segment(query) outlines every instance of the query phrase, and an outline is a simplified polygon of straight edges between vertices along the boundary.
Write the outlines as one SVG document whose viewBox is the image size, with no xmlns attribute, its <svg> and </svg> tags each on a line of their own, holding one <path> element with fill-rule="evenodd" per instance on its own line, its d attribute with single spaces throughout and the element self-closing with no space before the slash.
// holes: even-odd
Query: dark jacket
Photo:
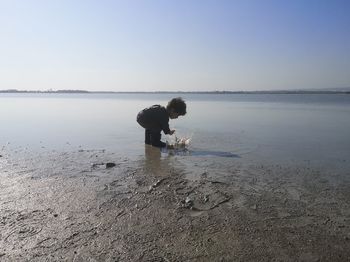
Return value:
<svg viewBox="0 0 350 262">
<path fill-rule="evenodd" d="M 147 129 L 159 131 L 164 130 L 162 131 L 166 134 L 170 134 L 169 121 L 169 116 L 167 111 L 165 107 L 158 105 L 153 105 L 152 107 L 146 108 L 137 114 L 137 122 L 143 127 Z"/>
</svg>

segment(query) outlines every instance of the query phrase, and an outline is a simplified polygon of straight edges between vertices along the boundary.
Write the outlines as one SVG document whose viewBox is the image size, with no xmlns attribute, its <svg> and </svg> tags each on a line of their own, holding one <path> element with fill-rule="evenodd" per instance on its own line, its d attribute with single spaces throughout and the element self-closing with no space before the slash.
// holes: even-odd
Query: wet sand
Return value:
<svg viewBox="0 0 350 262">
<path fill-rule="evenodd" d="M 146 147 L 145 159 L 134 160 L 102 150 L 80 150 L 68 152 L 17 153 L 2 151 L 0 159 L 0 261 L 347 261 L 350 256 L 350 174 L 339 176 L 332 174 L 324 174 L 307 166 L 295 168 L 275 165 L 265 165 L 231 166 L 217 172 L 213 169 L 197 167 L 195 176 L 191 176 L 191 171 L 181 167 L 175 157 L 162 158 L 157 150 Z M 114 162 L 116 167 L 106 168 L 106 162 Z"/>
</svg>

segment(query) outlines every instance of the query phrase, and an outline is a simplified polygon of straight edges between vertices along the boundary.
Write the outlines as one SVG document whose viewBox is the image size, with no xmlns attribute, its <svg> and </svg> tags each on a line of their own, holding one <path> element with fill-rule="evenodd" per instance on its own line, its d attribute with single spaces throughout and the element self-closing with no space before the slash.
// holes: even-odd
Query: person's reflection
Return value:
<svg viewBox="0 0 350 262">
<path fill-rule="evenodd" d="M 160 168 L 161 152 L 159 148 L 151 146 L 146 144 L 145 147 L 145 168 L 147 172 L 152 173 L 157 173 Z"/>
<path fill-rule="evenodd" d="M 151 146 L 152 145 L 145 145 L 145 171 L 156 176 L 165 176 L 169 171 L 169 166 L 168 159 L 161 159 L 161 152 L 159 148 Z"/>
</svg>

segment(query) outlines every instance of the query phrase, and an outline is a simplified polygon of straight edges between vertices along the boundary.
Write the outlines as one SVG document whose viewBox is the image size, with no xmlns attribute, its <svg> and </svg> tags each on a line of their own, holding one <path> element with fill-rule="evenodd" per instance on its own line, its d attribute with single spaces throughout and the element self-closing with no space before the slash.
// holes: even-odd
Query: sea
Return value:
<svg viewBox="0 0 350 262">
<path fill-rule="evenodd" d="M 181 97 L 187 102 L 187 114 L 175 120 L 170 120 L 170 127 L 176 131 L 174 136 L 161 135 L 164 141 L 174 142 L 175 138 L 191 138 L 191 143 L 187 150 L 162 150 L 159 156 L 163 159 L 175 159 L 182 162 L 184 166 L 201 166 L 204 162 L 208 166 L 229 166 L 270 164 L 289 166 L 309 166 L 325 172 L 341 172 L 349 175 L 350 165 L 350 94 L 229 94 L 219 93 L 215 94 L 183 93 L 97 93 L 76 94 L 42 93 L 1 93 L 0 98 L 0 148 L 3 152 L 7 150 L 47 151 L 54 150 L 58 151 L 91 150 L 105 150 L 135 160 L 147 157 L 144 142 L 144 131 L 136 121 L 136 116 L 139 111 L 151 105 L 158 104 L 166 106 L 169 100 L 174 97 Z"/>
</svg>

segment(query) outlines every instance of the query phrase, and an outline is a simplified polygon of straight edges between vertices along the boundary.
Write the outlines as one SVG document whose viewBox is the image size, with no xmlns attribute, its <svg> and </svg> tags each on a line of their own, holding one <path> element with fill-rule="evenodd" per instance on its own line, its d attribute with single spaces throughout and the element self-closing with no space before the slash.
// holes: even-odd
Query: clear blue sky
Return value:
<svg viewBox="0 0 350 262">
<path fill-rule="evenodd" d="M 262 90 L 312 88 L 328 88 L 350 86 L 350 0 L 344 0 L 255 0 L 175 0 L 127 0 L 121 1 L 55 0 L 0 0 L 0 89 L 25 89 L 29 90 L 68 89 L 129 91 L 250 90 Z"/>
</svg>

